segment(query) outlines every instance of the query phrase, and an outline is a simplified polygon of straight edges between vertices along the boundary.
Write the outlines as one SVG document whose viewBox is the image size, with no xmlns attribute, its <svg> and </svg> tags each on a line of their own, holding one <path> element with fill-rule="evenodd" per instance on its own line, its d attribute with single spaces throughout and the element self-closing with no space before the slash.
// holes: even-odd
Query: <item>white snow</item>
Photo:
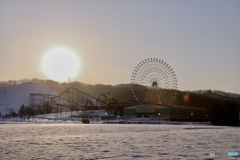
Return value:
<svg viewBox="0 0 240 160">
<path fill-rule="evenodd" d="M 84 124 L 62 123 L 58 124 L 54 123 L 55 124 L 0 124 L 0 133 L 1 137 L 0 142 L 0 159 L 14 159 L 18 160 L 25 159 L 115 159 L 120 160 L 143 159 L 151 159 L 172 160 L 185 159 L 189 160 L 200 159 L 210 160 L 215 159 L 219 159 L 223 160 L 240 158 L 238 157 L 228 157 L 224 156 L 220 157 L 211 157 L 209 153 L 212 151 L 219 152 L 227 152 L 232 151 L 240 153 L 239 143 L 240 143 L 239 133 L 240 127 L 197 126 L 195 125 L 170 125 L 120 124 Z"/>
</svg>

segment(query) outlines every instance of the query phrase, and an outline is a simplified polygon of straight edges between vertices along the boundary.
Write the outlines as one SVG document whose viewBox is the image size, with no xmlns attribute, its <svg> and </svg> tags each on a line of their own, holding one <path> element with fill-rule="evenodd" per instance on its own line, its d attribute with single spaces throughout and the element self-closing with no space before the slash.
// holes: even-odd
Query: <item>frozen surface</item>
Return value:
<svg viewBox="0 0 240 160">
<path fill-rule="evenodd" d="M 143 159 L 167 159 L 190 159 L 239 159 L 239 157 L 216 157 L 212 158 L 209 154 L 210 151 L 222 152 L 235 151 L 240 152 L 240 128 L 228 127 L 205 126 L 201 125 L 167 125 L 111 124 L 58 124 L 0 124 L 0 133 L 1 137 L 0 142 L 0 159 L 18 159 L 16 160 L 29 159 L 116 159 L 120 160 Z"/>
</svg>

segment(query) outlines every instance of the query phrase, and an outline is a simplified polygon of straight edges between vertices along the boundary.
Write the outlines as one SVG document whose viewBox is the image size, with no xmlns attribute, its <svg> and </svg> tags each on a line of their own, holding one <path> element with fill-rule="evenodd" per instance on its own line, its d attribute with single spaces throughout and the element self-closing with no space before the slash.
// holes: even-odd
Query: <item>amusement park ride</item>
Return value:
<svg viewBox="0 0 240 160">
<path fill-rule="evenodd" d="M 164 61 L 160 59 L 156 58 L 149 58 L 151 59 L 146 59 L 139 63 L 135 68 L 133 72 L 131 77 L 132 93 L 137 103 L 154 104 L 170 104 L 175 97 L 176 96 L 177 86 L 177 79 L 176 75 L 170 65 L 169 65 Z"/>
<path fill-rule="evenodd" d="M 117 100 L 113 97 L 108 97 L 104 94 L 100 94 L 97 98 L 76 88 L 71 87 L 67 89 L 63 92 L 56 96 L 56 95 L 43 94 L 33 93 L 30 94 L 29 102 L 32 109 L 39 112 L 46 113 L 47 107 L 51 107 L 53 112 L 58 113 L 69 111 L 75 111 L 98 110 L 106 110 L 107 114 L 109 112 L 122 115 L 123 108 L 140 104 L 152 104 L 156 105 L 160 104 L 165 105 L 171 104 L 172 100 L 175 98 L 177 89 L 177 79 L 176 75 L 170 65 L 164 61 L 160 59 L 156 58 L 150 58 L 142 61 L 136 66 L 132 74 L 131 79 L 131 92 L 133 95 L 135 102 L 130 102 L 125 99 L 121 100 Z"/>
<path fill-rule="evenodd" d="M 51 106 L 54 112 L 57 113 L 65 112 L 70 111 L 78 111 L 97 110 L 104 110 L 109 111 L 114 109 L 115 110 L 121 110 L 122 107 L 133 105 L 124 100 L 117 101 L 114 97 L 107 98 L 106 94 L 101 94 L 97 97 L 92 96 L 75 88 L 71 87 L 70 87 L 60 94 L 56 96 L 54 95 L 43 94 L 33 93 L 30 94 L 30 100 L 29 98 L 30 105 L 33 109 L 34 110 L 39 111 L 44 113 L 47 108 L 47 107 Z"/>
</svg>

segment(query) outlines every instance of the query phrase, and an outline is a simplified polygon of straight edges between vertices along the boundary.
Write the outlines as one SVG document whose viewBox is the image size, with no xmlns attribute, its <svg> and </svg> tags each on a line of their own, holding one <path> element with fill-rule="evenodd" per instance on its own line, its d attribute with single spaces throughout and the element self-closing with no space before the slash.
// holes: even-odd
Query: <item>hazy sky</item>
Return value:
<svg viewBox="0 0 240 160">
<path fill-rule="evenodd" d="M 45 52 L 54 47 L 59 46 L 64 46 L 73 50 L 79 55 L 82 66 L 78 75 L 74 80 L 90 84 L 109 84 L 130 83 L 132 71 L 139 62 L 147 58 L 153 57 L 162 59 L 172 66 L 177 75 L 178 81 L 178 87 L 180 90 L 213 89 L 222 90 L 230 92 L 240 93 L 240 0 L 234 0 L 161 0 L 51 0 L 0 0 L 0 81 L 10 80 L 12 79 L 17 80 L 25 78 L 35 78 L 48 79 L 41 69 L 41 60 Z"/>
</svg>

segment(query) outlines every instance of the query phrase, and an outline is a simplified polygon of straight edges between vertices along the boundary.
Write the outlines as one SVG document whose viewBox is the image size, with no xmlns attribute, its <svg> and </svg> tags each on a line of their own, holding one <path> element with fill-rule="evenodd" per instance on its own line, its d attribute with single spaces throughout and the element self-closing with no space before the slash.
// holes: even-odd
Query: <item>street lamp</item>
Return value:
<svg viewBox="0 0 240 160">
<path fill-rule="evenodd" d="M 108 113 L 106 112 L 105 114 L 107 118 L 107 123 L 108 121 Z"/>
<path fill-rule="evenodd" d="M 160 123 L 160 115 L 162 114 L 158 113 L 159 117 L 159 125 Z"/>
</svg>

